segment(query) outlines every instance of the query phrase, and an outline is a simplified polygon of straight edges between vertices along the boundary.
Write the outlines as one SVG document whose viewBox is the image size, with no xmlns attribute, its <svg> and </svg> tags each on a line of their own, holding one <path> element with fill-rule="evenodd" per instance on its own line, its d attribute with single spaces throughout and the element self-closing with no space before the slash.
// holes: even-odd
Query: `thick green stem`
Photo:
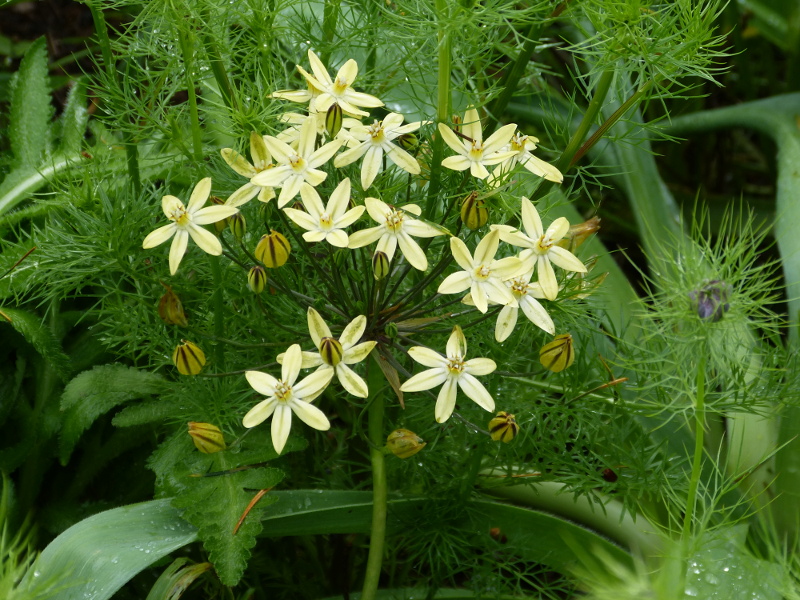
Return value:
<svg viewBox="0 0 800 600">
<path fill-rule="evenodd" d="M 368 433 L 373 480 L 373 504 L 369 551 L 361 600 L 372 600 L 376 597 L 383 560 L 386 530 L 387 504 L 387 485 L 385 465 L 385 456 L 382 451 L 384 443 L 384 394 L 380 368 L 377 363 L 379 359 L 377 352 L 373 351 L 373 362 L 368 365 L 368 383 L 372 398 L 368 411 Z"/>
<path fill-rule="evenodd" d="M 437 101 L 437 112 L 436 123 L 447 123 L 450 119 L 450 106 L 451 50 L 450 45 L 448 0 L 435 0 L 435 8 L 438 20 Z M 432 143 L 432 151 L 431 174 L 427 205 L 423 208 L 423 215 L 429 219 L 433 214 L 440 185 L 441 171 L 441 165 L 444 149 L 442 137 L 437 134 Z"/>
<path fill-rule="evenodd" d="M 199 120 L 199 116 L 195 86 L 193 75 L 194 63 L 193 41 L 185 31 L 179 30 L 178 35 L 183 56 L 189 107 L 193 147 L 194 159 L 200 162 L 203 158 L 202 139 L 202 132 Z"/>
<path fill-rule="evenodd" d="M 327 65 L 330 59 L 330 48 L 335 35 L 340 11 L 341 0 L 326 0 L 324 7 L 323 22 L 323 38 L 324 44 L 320 58 L 323 63 Z"/>
</svg>

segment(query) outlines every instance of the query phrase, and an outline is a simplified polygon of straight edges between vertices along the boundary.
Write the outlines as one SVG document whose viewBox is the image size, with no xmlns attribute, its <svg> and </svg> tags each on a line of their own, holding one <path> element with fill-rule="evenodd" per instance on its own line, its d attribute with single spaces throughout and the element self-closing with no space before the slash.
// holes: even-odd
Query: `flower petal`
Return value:
<svg viewBox="0 0 800 600">
<path fill-rule="evenodd" d="M 446 367 L 437 367 L 420 372 L 409 379 L 401 385 L 400 390 L 404 392 L 414 392 L 427 390 L 439 386 L 447 379 L 448 373 Z"/>
<path fill-rule="evenodd" d="M 521 198 L 522 219 L 523 227 L 528 237 L 534 240 L 538 240 L 544 233 L 542 222 L 537 210 L 531 201 L 525 197 Z"/>
<path fill-rule="evenodd" d="M 507 305 L 501 309 L 498 315 L 495 330 L 495 337 L 496 341 L 501 342 L 505 341 L 513 331 L 516 325 L 518 316 L 518 307 L 514 307 Z"/>
<path fill-rule="evenodd" d="M 442 123 L 438 123 L 438 130 L 446 144 L 454 151 L 460 155 L 465 154 L 466 150 L 464 142 L 449 128 Z"/>
<path fill-rule="evenodd" d="M 234 206 L 230 205 L 217 205 L 203 208 L 193 213 L 191 220 L 194 225 L 204 225 L 216 222 L 229 217 L 237 213 L 238 209 Z"/>
<path fill-rule="evenodd" d="M 415 346 L 408 349 L 408 353 L 414 361 L 426 367 L 433 368 L 442 368 L 447 366 L 447 359 L 440 354 L 431 349 L 420 346 Z"/>
<path fill-rule="evenodd" d="M 318 192 L 312 186 L 304 182 L 300 187 L 300 193 L 303 204 L 309 214 L 313 216 L 318 225 L 319 216 L 326 211 Z"/>
<path fill-rule="evenodd" d="M 352 395 L 361 398 L 368 398 L 368 388 L 366 382 L 348 366 L 344 362 L 340 362 L 335 368 L 338 379 L 346 391 Z"/>
<path fill-rule="evenodd" d="M 378 244 L 376 246 L 376 251 L 380 251 L 385 253 L 390 261 L 392 260 L 397 246 L 398 239 L 396 235 L 393 235 L 387 232 L 378 240 Z"/>
<path fill-rule="evenodd" d="M 247 412 L 242 421 L 243 426 L 247 428 L 251 428 L 260 424 L 270 417 L 273 413 L 278 404 L 276 399 L 273 397 L 262 401 Z"/>
<path fill-rule="evenodd" d="M 555 300 L 558 294 L 558 285 L 554 271 L 550 262 L 546 255 L 539 255 L 537 259 L 538 281 L 547 300 Z"/>
<path fill-rule="evenodd" d="M 499 245 L 499 230 L 491 230 L 480 242 L 476 248 L 474 255 L 474 265 L 484 265 L 489 266 L 493 261 Z"/>
<path fill-rule="evenodd" d="M 351 184 L 349 178 L 344 178 L 337 186 L 331 194 L 327 206 L 327 210 L 332 217 L 336 220 L 342 217 L 347 210 L 351 194 Z M 364 207 L 358 207 L 363 213 Z"/>
<path fill-rule="evenodd" d="M 459 387 L 463 390 L 466 395 L 487 411 L 494 411 L 495 407 L 495 403 L 492 397 L 482 384 L 474 377 L 467 373 L 462 373 L 458 379 Z"/>
<path fill-rule="evenodd" d="M 356 344 L 362 337 L 367 325 L 367 320 L 365 315 L 359 315 L 347 325 L 338 340 L 342 346 L 344 352 Z"/>
<path fill-rule="evenodd" d="M 299 374 L 302 363 L 302 352 L 299 344 L 294 344 L 285 352 L 283 360 L 281 374 L 282 381 L 290 386 L 294 384 Z"/>
<path fill-rule="evenodd" d="M 573 254 L 567 250 L 558 246 L 552 246 L 548 253 L 548 257 L 552 263 L 565 270 L 583 273 L 587 272 L 585 265 Z"/>
<path fill-rule="evenodd" d="M 459 293 L 470 288 L 472 280 L 470 273 L 463 271 L 459 271 L 450 275 L 446 278 L 442 282 L 436 291 L 441 294 L 448 294 Z"/>
<path fill-rule="evenodd" d="M 322 338 L 328 337 L 332 337 L 332 333 L 324 320 L 318 312 L 313 307 L 309 307 L 307 313 L 307 320 L 309 332 L 316 347 L 319 348 L 321 343 Z"/>
<path fill-rule="evenodd" d="M 453 256 L 459 266 L 466 271 L 471 272 L 474 264 L 472 256 L 464 242 L 457 237 L 450 237 L 450 245 Z"/>
<path fill-rule="evenodd" d="M 288 405 L 276 402 L 275 412 L 274 412 L 271 425 L 271 433 L 273 445 L 277 453 L 280 454 L 285 446 L 287 440 L 291 429 L 291 424 L 292 412 Z"/>
<path fill-rule="evenodd" d="M 150 249 L 163 243 L 170 239 L 177 231 L 177 226 L 174 222 L 161 227 L 153 231 L 147 235 L 142 244 L 143 249 Z"/>
<path fill-rule="evenodd" d="M 321 367 L 306 377 L 300 382 L 293 387 L 293 397 L 301 398 L 310 401 L 319 396 L 322 391 L 328 386 L 334 375 L 334 368 L 329 365 L 322 365 Z"/>
<path fill-rule="evenodd" d="M 467 344 L 466 339 L 460 326 L 456 325 L 453 329 L 448 339 L 446 346 L 446 354 L 449 359 L 463 359 L 467 353 Z"/>
<path fill-rule="evenodd" d="M 234 193 L 230 195 L 226 201 L 226 205 L 239 208 L 238 207 L 246 203 L 258 194 L 265 189 L 248 182 L 235 191 Z"/>
<path fill-rule="evenodd" d="M 441 164 L 443 167 L 458 171 L 463 171 L 471 168 L 473 163 L 465 157 L 460 155 L 458 156 L 454 156 L 448 157 L 443 160 Z"/>
<path fill-rule="evenodd" d="M 405 231 L 401 230 L 396 237 L 401 251 L 409 263 L 415 268 L 421 271 L 425 271 L 428 266 L 428 262 L 424 252 L 420 246 Z"/>
<path fill-rule="evenodd" d="M 464 372 L 474 376 L 480 376 L 489 374 L 495 371 L 497 367 L 496 363 L 492 359 L 486 358 L 475 358 L 466 361 L 464 365 Z"/>
<path fill-rule="evenodd" d="M 447 421 L 451 416 L 456 404 L 457 384 L 456 386 L 457 378 L 453 376 L 447 377 L 438 395 L 435 407 L 435 420 L 440 423 Z"/>
<path fill-rule="evenodd" d="M 324 239 L 333 246 L 339 248 L 348 248 L 349 238 L 347 233 L 340 229 L 330 230 L 325 236 Z"/>
<path fill-rule="evenodd" d="M 360 362 L 365 359 L 378 343 L 375 341 L 368 341 L 358 344 L 344 351 L 342 361 L 346 364 L 354 364 Z"/>
<path fill-rule="evenodd" d="M 552 319 L 542 305 L 528 293 L 518 301 L 524 313 L 530 321 L 543 330 L 552 335 L 555 335 L 555 327 Z"/>
<path fill-rule="evenodd" d="M 174 275 L 177 270 L 182 259 L 187 249 L 189 236 L 188 232 L 184 229 L 178 228 L 172 242 L 170 250 L 169 259 L 170 274 Z"/>
<path fill-rule="evenodd" d="M 390 148 L 385 148 L 387 155 L 395 165 L 407 172 L 413 174 L 419 174 L 421 170 L 420 166 L 416 159 L 410 154 L 398 146 L 391 144 L 387 144 Z"/>
<path fill-rule="evenodd" d="M 365 198 L 365 205 L 368 213 L 372 219 L 382 225 L 385 224 L 388 215 L 394 211 L 389 205 L 378 199 L 370 197 Z"/>
<path fill-rule="evenodd" d="M 364 191 L 371 186 L 381 169 L 383 156 L 383 149 L 379 146 L 371 145 L 365 154 L 362 164 L 361 175 L 360 180 Z"/>
<path fill-rule="evenodd" d="M 484 282 L 479 282 L 472 279 L 470 287 L 470 294 L 476 308 L 481 312 L 485 314 L 488 309 L 488 303 L 487 292 L 483 284 Z"/>
<path fill-rule="evenodd" d="M 379 239 L 383 234 L 386 229 L 382 226 L 375 227 L 366 229 L 355 232 L 349 235 L 348 247 L 352 249 L 362 247 L 372 243 Z"/>
<path fill-rule="evenodd" d="M 210 196 L 212 181 L 210 177 L 206 177 L 196 184 L 192 192 L 187 208 L 188 213 L 192 214 L 203 206 Z"/>
<path fill-rule="evenodd" d="M 483 145 L 484 156 L 495 153 L 508 144 L 512 137 L 516 128 L 516 124 L 508 124 L 500 128 L 487 138 Z"/>
<path fill-rule="evenodd" d="M 295 223 L 307 231 L 315 231 L 319 229 L 319 220 L 314 218 L 309 214 L 303 211 L 291 208 L 284 208 L 284 213 Z M 322 235 L 324 238 L 324 231 Z"/>
<path fill-rule="evenodd" d="M 322 410 L 312 404 L 295 398 L 291 403 L 291 408 L 300 420 L 309 426 L 317 430 L 326 431 L 330 429 L 330 422 Z"/>
<path fill-rule="evenodd" d="M 271 375 L 257 371 L 246 371 L 245 376 L 248 382 L 254 390 L 263 395 L 267 396 L 271 396 L 275 394 L 277 383 L 278 385 L 278 380 Z"/>
<path fill-rule="evenodd" d="M 465 113 L 462 125 L 462 131 L 464 135 L 474 141 L 481 142 L 482 140 L 482 129 L 478 112 L 474 107 L 469 107 L 465 112 Z"/>
</svg>

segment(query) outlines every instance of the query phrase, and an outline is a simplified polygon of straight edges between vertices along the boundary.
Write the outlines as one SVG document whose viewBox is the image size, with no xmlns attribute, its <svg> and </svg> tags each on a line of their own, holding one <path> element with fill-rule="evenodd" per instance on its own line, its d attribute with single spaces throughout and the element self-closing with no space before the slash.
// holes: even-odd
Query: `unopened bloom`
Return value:
<svg viewBox="0 0 800 600">
<path fill-rule="evenodd" d="M 178 370 L 182 375 L 193 376 L 201 372 L 206 363 L 206 359 L 203 351 L 195 344 L 189 341 L 183 340 L 183 343 L 177 346 L 173 352 L 172 359 Z"/>
<path fill-rule="evenodd" d="M 411 431 L 406 429 L 398 429 L 391 432 L 387 438 L 387 442 L 385 447 L 387 451 L 402 459 L 408 458 L 416 454 L 424 448 L 427 444 L 418 435 Z"/>
<path fill-rule="evenodd" d="M 432 237 L 445 234 L 445 232 L 411 216 L 419 216 L 422 208 L 413 204 L 409 204 L 396 208 L 377 199 L 368 197 L 365 201 L 367 211 L 371 218 L 380 224 L 376 227 L 370 228 L 356 232 L 350 235 L 349 248 L 359 248 L 378 240 L 376 251 L 384 252 L 391 262 L 398 244 L 405 258 L 413 267 L 423 271 L 427 269 L 428 264 L 427 259 L 422 249 L 411 237 Z"/>
<path fill-rule="evenodd" d="M 446 357 L 428 348 L 417 346 L 410 348 L 408 352 L 412 359 L 426 367 L 431 367 L 407 380 L 400 388 L 403 392 L 423 391 L 442 385 L 435 407 L 435 420 L 441 424 L 450 417 L 455 407 L 458 386 L 471 399 L 487 411 L 493 411 L 496 406 L 492 397 L 476 377 L 492 373 L 496 368 L 496 363 L 488 358 L 474 358 L 466 361 L 467 343 L 460 326 L 455 326 L 447 343 L 446 350 Z"/>
<path fill-rule="evenodd" d="M 350 368 L 350 365 L 363 361 L 373 349 L 378 342 L 372 341 L 357 343 L 361 338 L 367 326 L 367 318 L 361 315 L 352 320 L 345 328 L 338 340 L 334 338 L 327 324 L 313 307 L 309 307 L 307 315 L 309 332 L 318 352 L 302 352 L 302 368 L 319 367 L 318 371 L 329 372 L 331 377 L 335 374 L 342 386 L 351 394 L 364 399 L 368 396 L 368 388 L 366 382 Z M 285 361 L 285 354 L 277 356 L 278 363 Z"/>
<path fill-rule="evenodd" d="M 487 312 L 489 300 L 499 304 L 517 306 L 517 301 L 509 289 L 503 282 L 522 273 L 525 265 L 518 257 L 509 257 L 498 260 L 493 259 L 499 247 L 500 235 L 498 231 L 493 230 L 481 240 L 472 256 L 465 243 L 455 236 L 450 239 L 451 251 L 457 263 L 463 270 L 449 275 L 439 286 L 438 293 L 449 294 L 470 290 L 470 296 L 477 309 L 483 313 Z"/>
<path fill-rule="evenodd" d="M 575 352 L 571 334 L 562 334 L 555 337 L 555 339 L 544 346 L 540 350 L 540 362 L 542 366 L 551 371 L 557 373 L 562 371 L 573 364 L 575 357 Z"/>
<path fill-rule="evenodd" d="M 536 143 L 540 140 L 533 136 L 526 136 L 517 131 L 512 137 L 507 148 L 515 153 L 511 156 L 496 166 L 493 171 L 489 183 L 493 185 L 499 185 L 506 174 L 510 173 L 516 165 L 520 164 L 532 173 L 552 182 L 559 183 L 563 182 L 563 176 L 557 168 L 533 155 L 532 151 L 536 148 Z"/>
<path fill-rule="evenodd" d="M 322 431 L 330 429 L 329 421 L 322 411 L 310 403 L 325 389 L 333 375 L 333 371 L 316 371 L 298 383 L 296 383 L 302 364 L 302 354 L 299 344 L 294 344 L 285 352 L 280 380 L 268 374 L 256 371 L 247 371 L 245 375 L 249 384 L 259 393 L 265 395 L 267 399 L 259 403 L 248 412 L 243 419 L 243 427 L 250 428 L 256 426 L 272 416 L 271 434 L 274 448 L 279 455 L 282 451 L 289 436 L 291 427 L 292 413 L 312 428 Z"/>
<path fill-rule="evenodd" d="M 302 228 L 308 230 L 302 235 L 305 240 L 311 242 L 318 242 L 324 240 L 336 247 L 347 248 L 349 241 L 348 234 L 343 230 L 358 219 L 365 210 L 364 206 L 357 206 L 348 210 L 351 188 L 349 177 L 345 178 L 336 188 L 331 195 L 327 205 L 323 205 L 320 196 L 314 188 L 304 183 L 300 189 L 301 197 L 307 212 L 291 208 L 285 208 L 284 211 L 289 218 Z"/>
<path fill-rule="evenodd" d="M 223 434 L 219 428 L 213 424 L 200 422 L 188 422 L 188 432 L 198 450 L 203 453 L 208 454 L 219 452 L 226 449 L 226 445 Z"/>
<path fill-rule="evenodd" d="M 222 255 L 222 247 L 218 238 L 200 226 L 225 219 L 236 213 L 238 209 L 229 205 L 203 207 L 210 194 L 211 188 L 211 178 L 203 178 L 193 189 L 188 205 L 186 206 L 175 196 L 167 195 L 162 198 L 162 210 L 171 223 L 155 230 L 145 237 L 142 245 L 144 249 L 152 248 L 165 242 L 174 236 L 169 255 L 170 275 L 175 273 L 187 249 L 189 236 L 205 252 L 212 255 Z"/>
<path fill-rule="evenodd" d="M 282 187 L 278 199 L 280 209 L 296 196 L 304 182 L 316 186 L 326 179 L 327 173 L 318 169 L 333 156 L 342 144 L 342 140 L 336 140 L 326 144 L 315 150 L 316 136 L 316 125 L 314 117 L 307 117 L 301 127 L 297 150 L 273 136 L 264 136 L 265 143 L 277 162 L 277 166 L 257 174 L 251 179 L 251 183 L 261 186 Z"/>
<path fill-rule="evenodd" d="M 516 421 L 515 415 L 500 410 L 494 418 L 490 420 L 488 427 L 491 438 L 495 441 L 500 441 L 507 443 L 514 439 L 519 432 L 520 428 Z"/>
<path fill-rule="evenodd" d="M 502 240 L 513 245 L 526 249 L 519 256 L 526 264 L 526 271 L 538 270 L 538 281 L 547 300 L 554 300 L 558 293 L 558 285 L 552 263 L 566 270 L 582 273 L 586 273 L 587 269 L 580 260 L 567 250 L 556 245 L 569 231 L 569 223 L 563 216 L 555 220 L 545 232 L 537 210 L 529 199 L 522 197 L 522 222 L 524 233 L 509 226 L 499 225 L 493 226 L 493 230 L 499 231 Z"/>
<path fill-rule="evenodd" d="M 441 122 L 437 125 L 444 142 L 459 155 L 445 158 L 441 164 L 447 168 L 460 171 L 468 169 L 475 178 L 484 179 L 490 175 L 485 166 L 497 164 L 510 158 L 516 153 L 512 151 L 503 149 L 509 142 L 516 128 L 516 124 L 509 124 L 502 127 L 495 132 L 484 142 L 482 136 L 482 131 L 477 110 L 470 108 L 465 113 L 464 121 L 461 127 L 462 139 Z"/>
<path fill-rule="evenodd" d="M 422 123 L 418 122 L 402 125 L 403 116 L 396 113 L 390 113 L 381 121 L 375 120 L 371 126 L 362 125 L 354 126 L 350 131 L 351 136 L 362 143 L 334 158 L 334 166 L 341 167 L 350 164 L 363 156 L 361 179 L 362 188 L 366 190 L 371 186 L 382 166 L 384 154 L 396 165 L 411 174 L 420 174 L 420 167 L 415 158 L 392 141 L 400 136 L 418 130 Z"/>
<path fill-rule="evenodd" d="M 261 186 L 253 183 L 252 178 L 259 173 L 273 167 L 271 156 L 265 142 L 264 137 L 255 132 L 250 133 L 250 144 L 252 164 L 245 159 L 242 155 L 230 148 L 221 149 L 221 155 L 225 161 L 236 173 L 251 180 L 233 193 L 226 201 L 227 205 L 237 207 L 247 202 L 258 194 L 258 201 L 267 202 L 275 197 L 274 190 L 270 187 Z"/>
<path fill-rule="evenodd" d="M 355 90 L 351 87 L 358 74 L 358 65 L 354 59 L 348 60 L 338 71 L 335 80 L 332 80 L 326 68 L 314 52 L 309 49 L 308 56 L 313 75 L 308 73 L 298 65 L 297 69 L 312 87 L 322 91 L 313 101 L 314 108 L 318 111 L 326 111 L 334 103 L 338 103 L 344 111 L 354 115 L 367 116 L 367 112 L 361 110 L 356 107 L 382 107 L 384 103 L 375 97 Z"/>
</svg>

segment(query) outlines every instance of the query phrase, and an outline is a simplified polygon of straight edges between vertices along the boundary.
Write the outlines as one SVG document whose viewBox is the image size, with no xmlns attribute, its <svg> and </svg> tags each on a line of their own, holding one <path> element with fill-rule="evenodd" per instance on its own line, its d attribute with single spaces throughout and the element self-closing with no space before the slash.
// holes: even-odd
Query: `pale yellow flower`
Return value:
<svg viewBox="0 0 800 600">
<path fill-rule="evenodd" d="M 522 223 L 524 232 L 505 225 L 493 225 L 492 229 L 499 232 L 501 240 L 524 249 L 519 258 L 526 263 L 526 272 L 538 271 L 538 281 L 546 299 L 555 300 L 558 294 L 558 285 L 552 263 L 568 271 L 586 273 L 587 269 L 577 257 L 557 244 L 569 231 L 569 222 L 563 217 L 556 219 L 545 232 L 537 210 L 528 198 L 522 197 Z"/>
<path fill-rule="evenodd" d="M 334 166 L 342 167 L 364 157 L 361 173 L 361 183 L 364 190 L 370 187 L 381 169 L 384 155 L 400 168 L 412 174 L 420 174 L 420 166 L 414 157 L 393 142 L 399 136 L 418 130 L 423 123 L 417 122 L 402 125 L 404 119 L 402 115 L 395 113 L 390 113 L 381 121 L 375 120 L 371 126 L 365 126 L 360 124 L 351 128 L 350 135 L 361 143 L 359 145 L 337 156 L 334 160 Z"/>
<path fill-rule="evenodd" d="M 292 413 L 312 428 L 322 431 L 330 429 L 329 421 L 322 411 L 309 402 L 319 396 L 332 379 L 333 371 L 316 371 L 298 383 L 296 383 L 302 364 L 302 354 L 299 344 L 294 344 L 284 354 L 280 380 L 268 374 L 256 371 L 247 371 L 245 375 L 249 384 L 259 393 L 269 397 L 250 410 L 243 419 L 243 427 L 253 428 L 272 416 L 271 434 L 274 448 L 278 454 L 282 452 L 291 430 Z"/>
<path fill-rule="evenodd" d="M 495 407 L 494 399 L 476 377 L 492 373 L 496 368 L 496 363 L 488 358 L 474 358 L 466 361 L 467 343 L 460 326 L 455 326 L 446 345 L 446 357 L 428 348 L 417 346 L 411 348 L 407 351 L 413 360 L 430 368 L 415 375 L 402 384 L 401 391 L 406 392 L 424 391 L 442 385 L 436 401 L 435 412 L 435 420 L 440 423 L 449 419 L 455 407 L 458 387 L 482 408 L 488 411 L 493 411 Z"/>
<path fill-rule="evenodd" d="M 481 240 L 472 256 L 465 243 L 455 236 L 450 239 L 451 249 L 454 259 L 463 270 L 449 275 L 439 286 L 438 293 L 443 294 L 459 293 L 469 289 L 472 301 L 481 313 L 487 313 L 489 301 L 504 305 L 517 306 L 517 301 L 511 291 L 503 282 L 524 272 L 524 264 L 518 257 L 508 257 L 497 260 L 493 259 L 499 247 L 500 235 L 498 231 L 492 231 Z"/>
<path fill-rule="evenodd" d="M 328 137 L 326 126 L 326 112 L 319 112 L 312 108 L 307 116 L 299 113 L 285 113 L 280 117 L 280 121 L 289 125 L 289 126 L 275 137 L 293 147 L 298 147 L 302 125 L 309 116 L 314 117 L 316 126 L 316 132 L 319 137 L 324 139 Z M 338 140 L 342 140 L 344 145 L 348 147 L 356 147 L 360 142 L 350 134 L 350 130 L 354 127 L 360 126 L 361 122 L 357 119 L 351 118 L 343 118 L 341 129 L 333 139 Z"/>
<path fill-rule="evenodd" d="M 530 275 L 522 275 L 505 282 L 516 299 L 518 306 L 505 305 L 499 312 L 495 329 L 495 339 L 499 342 L 506 340 L 512 333 L 516 325 L 520 307 L 528 319 L 535 325 L 551 335 L 555 335 L 555 325 L 546 310 L 538 300 L 545 297 L 540 285 L 536 283 L 530 283 Z"/>
<path fill-rule="evenodd" d="M 365 210 L 365 206 L 356 206 L 348 210 L 351 188 L 349 177 L 345 178 L 332 193 L 326 207 L 322 203 L 321 198 L 314 188 L 305 183 L 301 187 L 300 192 L 303 204 L 307 212 L 291 208 L 285 208 L 284 211 L 289 218 L 302 228 L 308 230 L 302 235 L 305 240 L 311 242 L 318 242 L 324 240 L 336 247 L 347 248 L 349 241 L 348 234 L 343 230 L 358 219 Z"/>
<path fill-rule="evenodd" d="M 171 223 L 155 230 L 145 237 L 142 245 L 144 249 L 152 248 L 165 242 L 174 236 L 169 255 L 170 274 L 174 275 L 186 251 L 189 237 L 205 252 L 212 255 L 222 255 L 222 247 L 218 238 L 201 226 L 228 218 L 239 211 L 234 206 L 220 205 L 203 207 L 210 194 L 211 188 L 211 178 L 203 178 L 193 189 L 188 205 L 186 206 L 175 196 L 167 195 L 162 198 L 162 210 Z"/>
<path fill-rule="evenodd" d="M 315 117 L 307 117 L 301 128 L 299 141 L 296 149 L 272 136 L 264 136 L 264 141 L 278 164 L 274 167 L 257 174 L 251 180 L 252 184 L 268 187 L 280 187 L 281 191 L 278 198 L 278 205 L 282 208 L 296 196 L 304 182 L 315 187 L 327 178 L 327 173 L 318 169 L 333 156 L 342 144 L 342 140 L 336 140 L 315 149 L 317 135 Z"/>
<path fill-rule="evenodd" d="M 246 158 L 230 148 L 221 149 L 221 154 L 226 163 L 237 173 L 251 180 L 233 193 L 226 201 L 226 205 L 237 207 L 244 204 L 258 194 L 258 201 L 267 202 L 275 197 L 274 190 L 270 187 L 265 187 L 252 183 L 252 178 L 261 172 L 273 167 L 271 156 L 265 142 L 264 137 L 255 132 L 251 132 L 250 139 L 250 144 L 252 164 L 245 159 Z"/>
<path fill-rule="evenodd" d="M 412 218 L 421 214 L 421 208 L 413 204 L 409 204 L 396 208 L 377 199 L 368 197 L 365 201 L 367 211 L 372 219 L 380 224 L 376 227 L 370 228 L 356 232 L 350 235 L 349 248 L 358 248 L 377 241 L 376 251 L 384 252 L 391 261 L 398 246 L 408 262 L 415 268 L 423 271 L 427 269 L 428 264 L 426 256 L 422 249 L 411 237 L 434 237 L 446 233 L 421 220 Z"/>
<path fill-rule="evenodd" d="M 338 71 L 335 79 L 331 79 L 326 68 L 314 52 L 309 49 L 308 56 L 313 75 L 308 73 L 298 65 L 297 68 L 312 87 L 322 91 L 313 101 L 314 108 L 318 111 L 326 111 L 333 103 L 338 103 L 345 112 L 355 115 L 367 116 L 368 113 L 356 107 L 381 107 L 384 103 L 375 97 L 355 90 L 351 87 L 358 74 L 358 66 L 355 60 L 349 59 Z"/>
<path fill-rule="evenodd" d="M 533 136 L 526 136 L 516 131 L 505 149 L 513 151 L 513 155 L 499 164 L 495 167 L 489 180 L 490 185 L 499 185 L 508 173 L 512 171 L 518 163 L 532 173 L 552 182 L 559 183 L 563 182 L 563 176 L 557 168 L 533 155 L 532 151 L 536 149 L 536 144 L 539 140 Z"/>
<path fill-rule="evenodd" d="M 466 111 L 461 129 L 462 137 L 457 136 L 454 132 L 442 123 L 438 123 L 438 129 L 444 141 L 458 155 L 444 159 L 441 164 L 446 168 L 461 171 L 469 169 L 473 176 L 480 179 L 484 179 L 490 175 L 485 166 L 495 165 L 510 158 L 514 155 L 513 151 L 503 149 L 509 142 L 516 128 L 516 124 L 508 124 L 495 131 L 484 143 L 478 112 L 474 108 L 470 108 Z"/>
</svg>

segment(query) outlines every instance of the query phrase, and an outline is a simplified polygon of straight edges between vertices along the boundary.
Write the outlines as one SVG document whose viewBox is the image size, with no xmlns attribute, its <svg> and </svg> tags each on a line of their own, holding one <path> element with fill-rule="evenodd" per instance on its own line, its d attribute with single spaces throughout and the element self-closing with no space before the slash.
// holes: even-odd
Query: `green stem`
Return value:
<svg viewBox="0 0 800 600">
<path fill-rule="evenodd" d="M 182 30 L 178 30 L 178 36 L 183 56 L 189 107 L 191 127 L 193 147 L 194 159 L 200 162 L 203 158 L 202 139 L 202 133 L 200 124 L 195 85 L 193 75 L 194 61 L 192 41 L 187 33 Z"/>
<path fill-rule="evenodd" d="M 436 123 L 448 123 L 450 119 L 450 97 L 451 61 L 450 35 L 448 31 L 449 15 L 447 0 L 435 0 L 435 7 L 438 23 L 438 37 L 437 112 Z M 430 218 L 433 213 L 440 185 L 441 173 L 441 165 L 444 149 L 442 137 L 438 135 L 433 140 L 432 149 L 431 176 L 427 203 L 423 210 L 423 217 Z"/>
<path fill-rule="evenodd" d="M 214 335 L 219 340 L 225 337 L 224 305 L 223 300 L 223 282 L 222 273 L 219 256 L 215 256 L 209 255 L 209 260 L 212 273 L 214 292 L 212 298 L 214 325 Z M 217 341 L 214 348 L 215 360 L 219 369 L 224 371 L 224 343 Z"/>
<path fill-rule="evenodd" d="M 324 7 L 323 22 L 323 49 L 320 56 L 320 60 L 327 66 L 330 59 L 330 48 L 335 35 L 340 11 L 341 0 L 326 0 Z"/>
<path fill-rule="evenodd" d="M 384 394 L 380 368 L 377 363 L 379 359 L 375 350 L 372 351 L 373 362 L 368 365 L 368 375 L 369 387 L 372 391 L 372 401 L 368 409 L 368 433 L 373 479 L 373 504 L 369 551 L 361 600 L 372 600 L 376 597 L 383 560 L 386 530 L 387 502 L 387 483 L 385 465 L 385 456 L 382 451 L 384 444 Z"/>
</svg>

